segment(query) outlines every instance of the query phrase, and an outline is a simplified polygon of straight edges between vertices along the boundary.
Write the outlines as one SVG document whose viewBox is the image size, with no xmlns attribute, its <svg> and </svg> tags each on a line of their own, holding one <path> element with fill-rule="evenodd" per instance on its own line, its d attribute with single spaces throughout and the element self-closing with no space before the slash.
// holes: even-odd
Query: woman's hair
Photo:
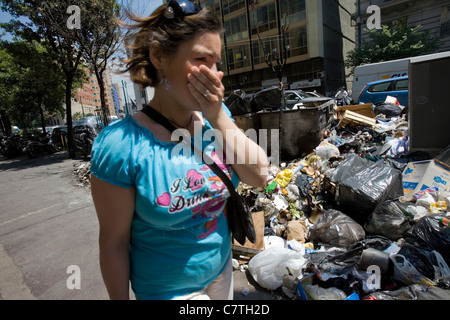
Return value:
<svg viewBox="0 0 450 320">
<path fill-rule="evenodd" d="M 126 69 L 122 73 L 129 72 L 132 81 L 145 87 L 150 86 L 155 87 L 160 81 L 157 71 L 150 61 L 149 52 L 151 43 L 155 41 L 158 43 L 159 50 L 168 56 L 175 55 L 180 45 L 194 38 L 197 33 L 204 31 L 223 33 L 223 27 L 221 22 L 214 12 L 209 8 L 204 8 L 199 12 L 192 15 L 170 19 L 166 18 L 164 14 L 168 5 L 164 5 L 156 9 L 149 17 L 138 17 L 128 12 L 129 18 L 136 24 L 123 24 L 129 29 L 125 38 L 125 45 L 128 55 L 128 59 L 122 61 L 126 63 Z"/>
</svg>

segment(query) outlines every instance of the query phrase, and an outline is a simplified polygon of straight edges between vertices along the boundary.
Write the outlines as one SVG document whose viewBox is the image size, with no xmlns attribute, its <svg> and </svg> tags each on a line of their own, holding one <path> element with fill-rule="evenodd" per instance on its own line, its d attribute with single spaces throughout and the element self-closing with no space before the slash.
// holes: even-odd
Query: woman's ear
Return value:
<svg viewBox="0 0 450 320">
<path fill-rule="evenodd" d="M 161 48 L 158 42 L 156 41 L 152 41 L 149 47 L 149 58 L 152 64 L 157 70 L 161 69 L 162 65 L 163 56 Z"/>
</svg>

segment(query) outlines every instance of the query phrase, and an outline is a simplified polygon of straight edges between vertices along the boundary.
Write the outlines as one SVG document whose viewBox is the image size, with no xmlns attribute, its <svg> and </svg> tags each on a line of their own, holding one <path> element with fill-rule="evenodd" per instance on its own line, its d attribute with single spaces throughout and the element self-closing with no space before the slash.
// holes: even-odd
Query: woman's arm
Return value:
<svg viewBox="0 0 450 320">
<path fill-rule="evenodd" d="M 99 240 L 100 256 L 100 266 L 104 282 L 111 300 L 120 299 L 129 299 L 129 242 L 131 230 L 131 223 L 134 211 L 135 201 L 135 188 L 129 189 L 123 188 L 110 184 L 91 175 L 91 191 L 100 226 Z"/>
<path fill-rule="evenodd" d="M 241 180 L 243 182 L 255 187 L 264 187 L 268 174 L 269 162 L 266 154 L 261 147 L 244 134 L 222 109 L 217 118 L 211 121 L 210 122 L 214 129 L 218 129 L 222 134 L 222 147 L 224 151 L 226 162 L 230 164 Z"/>
</svg>

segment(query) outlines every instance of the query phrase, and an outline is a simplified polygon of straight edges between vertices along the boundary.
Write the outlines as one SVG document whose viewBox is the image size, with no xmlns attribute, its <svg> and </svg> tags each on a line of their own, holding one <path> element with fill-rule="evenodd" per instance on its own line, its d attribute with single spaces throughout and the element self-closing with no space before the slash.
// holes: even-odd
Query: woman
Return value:
<svg viewBox="0 0 450 320">
<path fill-rule="evenodd" d="M 233 293 L 231 258 L 231 238 L 224 210 L 228 193 L 226 187 L 203 161 L 196 161 L 195 154 L 180 152 L 169 131 L 140 111 L 105 128 L 95 141 L 92 151 L 91 180 L 92 194 L 100 225 L 100 265 L 104 281 L 111 299 L 129 299 L 129 280 L 137 299 L 232 299 Z M 136 25 L 129 26 L 135 42 L 129 47 L 131 55 L 126 66 L 134 82 L 155 88 L 155 95 L 149 105 L 177 127 L 190 134 L 193 142 L 209 129 L 218 133 L 214 142 L 202 140 L 202 149 L 230 175 L 235 186 L 241 181 L 254 186 L 263 186 L 266 182 L 268 163 L 266 154 L 237 128 L 223 102 L 224 88 L 221 82 L 224 74 L 216 69 L 221 60 L 221 43 L 222 25 L 211 9 L 198 7 L 188 0 L 173 0 L 159 8 L 147 18 L 134 18 Z M 226 158 L 220 151 L 226 150 Z M 253 161 L 250 155 L 258 155 Z"/>
</svg>

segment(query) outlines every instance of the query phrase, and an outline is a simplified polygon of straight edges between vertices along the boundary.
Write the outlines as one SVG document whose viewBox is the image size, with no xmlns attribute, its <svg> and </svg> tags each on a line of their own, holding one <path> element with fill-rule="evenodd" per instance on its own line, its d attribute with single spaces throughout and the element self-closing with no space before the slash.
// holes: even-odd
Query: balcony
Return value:
<svg viewBox="0 0 450 320">
<path fill-rule="evenodd" d="M 370 0 L 370 5 L 378 5 L 378 6 L 388 2 L 395 2 L 395 0 Z"/>
<path fill-rule="evenodd" d="M 368 7 L 371 5 L 375 5 L 379 6 L 381 10 L 388 10 L 385 12 L 399 11 L 403 10 L 411 6 L 415 3 L 416 3 L 416 0 L 358 0 L 361 4 L 361 17 L 364 18 L 369 17 L 367 16 L 371 15 L 366 12 Z"/>
<path fill-rule="evenodd" d="M 371 0 L 369 1 L 370 5 L 376 5 L 380 7 L 381 9 L 390 8 L 395 9 L 393 8 L 404 6 L 408 6 L 412 3 L 416 2 L 416 0 Z"/>
</svg>

